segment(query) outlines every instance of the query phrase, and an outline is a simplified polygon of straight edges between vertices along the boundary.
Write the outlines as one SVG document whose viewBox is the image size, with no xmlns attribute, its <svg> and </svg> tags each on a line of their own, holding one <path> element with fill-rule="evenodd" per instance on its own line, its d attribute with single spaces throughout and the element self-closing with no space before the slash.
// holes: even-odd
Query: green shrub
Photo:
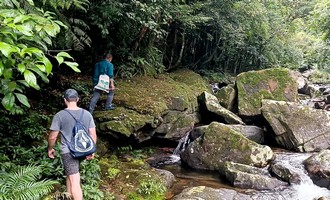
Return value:
<svg viewBox="0 0 330 200">
<path fill-rule="evenodd" d="M 102 191 L 99 188 L 101 180 L 101 169 L 98 163 L 99 161 L 97 155 L 94 159 L 90 160 L 86 160 L 82 161 L 80 171 L 83 194 L 85 200 L 102 200 L 104 199 L 104 195 Z"/>
<path fill-rule="evenodd" d="M 109 179 L 113 179 L 117 177 L 116 176 L 121 172 L 121 170 L 117 168 L 111 168 L 113 167 L 109 168 L 108 168 L 107 172 L 107 176 Z"/>
<path fill-rule="evenodd" d="M 140 183 L 138 190 L 137 190 L 139 194 L 143 195 L 144 196 L 149 196 L 151 195 L 155 197 L 158 196 L 162 196 L 166 192 L 166 188 L 162 183 L 162 182 L 152 179 L 150 180 L 144 180 L 141 182 Z"/>
<path fill-rule="evenodd" d="M 330 76 L 329 72 L 325 71 L 318 71 L 314 72 L 309 78 L 309 82 L 310 81 L 313 83 L 326 84 L 330 83 Z"/>
</svg>

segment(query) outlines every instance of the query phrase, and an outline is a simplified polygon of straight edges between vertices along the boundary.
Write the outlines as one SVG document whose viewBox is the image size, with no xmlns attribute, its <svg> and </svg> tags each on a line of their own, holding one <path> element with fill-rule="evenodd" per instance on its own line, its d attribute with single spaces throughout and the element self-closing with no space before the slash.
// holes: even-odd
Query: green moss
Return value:
<svg viewBox="0 0 330 200">
<path fill-rule="evenodd" d="M 274 69 L 270 69 L 243 73 L 237 76 L 238 100 L 239 105 L 240 113 L 244 113 L 251 111 L 255 114 L 260 114 L 259 110 L 261 106 L 261 99 L 271 99 L 281 101 L 295 101 L 297 98 L 297 91 L 296 89 L 297 85 L 296 81 L 292 78 L 288 69 L 282 68 L 276 68 Z M 291 87 L 295 91 L 288 91 Z"/>
<path fill-rule="evenodd" d="M 128 154 L 115 151 L 114 154 L 118 154 L 118 157 L 114 155 L 107 158 L 103 158 L 99 161 L 99 165 L 100 165 L 105 188 L 112 189 L 109 191 L 117 196 L 125 197 L 125 199 L 165 199 L 164 196 L 166 189 L 160 175 L 159 175 L 155 169 L 151 168 L 149 164 L 142 159 L 136 159 Z M 124 159 L 118 159 L 120 158 L 126 158 Z M 158 198 L 151 198 L 156 197 Z"/>
<path fill-rule="evenodd" d="M 159 75 L 156 79 L 152 77 L 143 76 L 134 78 L 132 80 L 128 81 L 121 80 L 116 83 L 118 89 L 116 92 L 114 101 L 118 104 L 124 106 L 137 112 L 143 114 L 147 114 L 159 116 L 168 109 L 168 107 L 171 103 L 171 97 L 179 96 L 183 97 L 186 101 L 190 101 L 192 99 L 202 91 L 209 89 L 207 85 L 199 75 L 188 70 L 173 73 L 168 77 L 163 76 Z"/>
</svg>

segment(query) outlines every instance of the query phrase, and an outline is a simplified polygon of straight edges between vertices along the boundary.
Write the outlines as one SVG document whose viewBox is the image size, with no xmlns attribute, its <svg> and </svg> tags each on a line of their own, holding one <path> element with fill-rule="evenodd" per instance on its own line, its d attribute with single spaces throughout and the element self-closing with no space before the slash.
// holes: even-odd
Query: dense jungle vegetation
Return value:
<svg viewBox="0 0 330 200">
<path fill-rule="evenodd" d="M 1 99 L 0 136 L 0 199 L 38 199 L 53 192 L 58 182 L 63 182 L 62 169 L 59 160 L 47 159 L 45 138 L 51 117 L 60 107 L 60 103 L 49 94 L 56 89 L 63 89 L 63 85 L 58 82 L 58 77 L 90 76 L 94 63 L 101 59 L 105 52 L 111 52 L 114 56 L 116 78 L 128 79 L 138 75 L 146 75 L 150 76 L 183 68 L 193 69 L 209 80 L 219 79 L 245 71 L 276 67 L 315 69 L 320 70 L 320 76 L 330 73 L 330 25 L 330 0 L 92 0 L 1 0 L 0 5 L 0 95 Z M 82 179 L 85 199 L 105 199 L 105 193 L 99 189 L 99 168 L 96 159 L 92 162 L 83 163 Z M 95 170 L 88 172 L 87 168 Z"/>
</svg>

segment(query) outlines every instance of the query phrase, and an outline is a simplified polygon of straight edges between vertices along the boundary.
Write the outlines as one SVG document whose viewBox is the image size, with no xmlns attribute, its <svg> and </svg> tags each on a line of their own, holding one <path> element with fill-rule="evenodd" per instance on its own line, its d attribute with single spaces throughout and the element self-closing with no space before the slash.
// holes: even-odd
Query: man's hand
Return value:
<svg viewBox="0 0 330 200">
<path fill-rule="evenodd" d="M 109 89 L 109 91 L 111 91 L 115 90 L 115 86 L 110 86 Z"/>
<path fill-rule="evenodd" d="M 54 159 L 55 157 L 55 149 L 51 148 L 52 149 L 48 149 L 48 154 L 49 158 Z"/>
<path fill-rule="evenodd" d="M 90 160 L 94 158 L 94 152 L 93 154 L 86 156 L 86 160 Z"/>
</svg>

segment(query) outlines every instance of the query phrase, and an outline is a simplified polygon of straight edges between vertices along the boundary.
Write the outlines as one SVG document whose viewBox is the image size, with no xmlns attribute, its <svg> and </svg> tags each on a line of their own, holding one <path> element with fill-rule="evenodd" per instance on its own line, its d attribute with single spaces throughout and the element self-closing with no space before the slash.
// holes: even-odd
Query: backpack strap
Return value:
<svg viewBox="0 0 330 200">
<path fill-rule="evenodd" d="M 75 119 L 76 123 L 78 121 L 72 114 L 69 110 L 65 109 L 63 110 L 67 112 Z M 81 109 L 82 110 L 79 120 L 80 123 L 82 120 L 83 115 L 84 111 L 85 110 Z"/>
<path fill-rule="evenodd" d="M 74 119 L 77 123 L 78 121 L 77 120 L 69 110 L 65 109 L 63 110 L 67 112 L 74 118 Z M 83 111 L 85 110 L 81 109 L 82 111 L 79 119 L 80 121 L 81 122 L 83 114 Z M 68 140 L 67 139 L 64 135 L 63 133 L 62 135 L 68 145 Z"/>
</svg>

